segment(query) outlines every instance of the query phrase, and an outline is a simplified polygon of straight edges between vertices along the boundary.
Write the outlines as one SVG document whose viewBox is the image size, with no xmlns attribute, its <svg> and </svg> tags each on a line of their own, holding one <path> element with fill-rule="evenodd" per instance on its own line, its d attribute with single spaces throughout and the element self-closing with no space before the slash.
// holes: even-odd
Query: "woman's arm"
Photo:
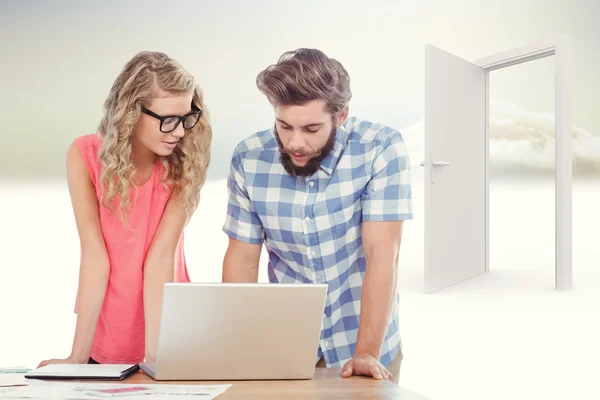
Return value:
<svg viewBox="0 0 600 400">
<path fill-rule="evenodd" d="M 182 197 L 172 197 L 168 202 L 145 259 L 144 268 L 144 284 L 143 289 L 145 324 L 146 360 L 155 360 L 158 337 L 163 286 L 167 282 L 172 282 L 174 278 L 174 270 L 175 252 L 186 222 L 186 215 Z"/>
<path fill-rule="evenodd" d="M 81 246 L 81 253 L 78 294 L 77 300 L 78 307 L 76 327 L 71 355 L 66 359 L 55 359 L 42 361 L 39 366 L 54 363 L 87 363 L 91 350 L 97 322 L 104 299 L 110 270 L 110 264 L 99 221 L 98 204 L 94 186 L 87 168 L 74 142 L 67 151 L 67 180 Z"/>
</svg>

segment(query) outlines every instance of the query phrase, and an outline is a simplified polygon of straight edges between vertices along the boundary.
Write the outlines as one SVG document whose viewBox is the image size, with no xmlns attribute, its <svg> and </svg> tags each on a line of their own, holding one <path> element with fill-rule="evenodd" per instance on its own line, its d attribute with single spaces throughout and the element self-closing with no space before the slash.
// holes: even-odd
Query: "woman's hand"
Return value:
<svg viewBox="0 0 600 400">
<path fill-rule="evenodd" d="M 70 357 L 63 359 L 51 359 L 42 361 L 36 368 L 40 368 L 46 365 L 53 364 L 87 364 L 88 360 L 88 359 L 83 360 L 83 359 L 70 356 Z"/>
</svg>

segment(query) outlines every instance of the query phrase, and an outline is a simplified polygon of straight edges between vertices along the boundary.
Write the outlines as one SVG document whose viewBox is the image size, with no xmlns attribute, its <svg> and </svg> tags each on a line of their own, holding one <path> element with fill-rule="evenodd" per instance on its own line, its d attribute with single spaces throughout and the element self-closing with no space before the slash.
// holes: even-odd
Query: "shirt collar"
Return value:
<svg viewBox="0 0 600 400">
<path fill-rule="evenodd" d="M 321 164 L 320 168 L 330 176 L 337 165 L 340 156 L 345 147 L 348 135 L 343 125 L 336 129 L 336 137 L 333 150 L 325 157 Z"/>
</svg>

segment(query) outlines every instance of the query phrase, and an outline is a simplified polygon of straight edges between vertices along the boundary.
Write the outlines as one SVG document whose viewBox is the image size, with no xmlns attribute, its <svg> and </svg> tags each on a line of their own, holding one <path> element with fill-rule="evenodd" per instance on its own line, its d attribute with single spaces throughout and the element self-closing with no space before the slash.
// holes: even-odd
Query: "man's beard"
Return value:
<svg viewBox="0 0 600 400">
<path fill-rule="evenodd" d="M 285 149 L 280 139 L 276 126 L 274 129 L 276 139 L 279 146 L 280 154 L 280 161 L 285 170 L 293 177 L 308 177 L 314 175 L 319 169 L 323 161 L 333 149 L 335 144 L 337 128 L 334 125 L 326 143 L 320 151 L 316 154 L 308 154 L 303 152 L 299 153 L 310 157 L 304 166 L 298 166 L 294 164 L 290 155 L 290 150 Z"/>
</svg>

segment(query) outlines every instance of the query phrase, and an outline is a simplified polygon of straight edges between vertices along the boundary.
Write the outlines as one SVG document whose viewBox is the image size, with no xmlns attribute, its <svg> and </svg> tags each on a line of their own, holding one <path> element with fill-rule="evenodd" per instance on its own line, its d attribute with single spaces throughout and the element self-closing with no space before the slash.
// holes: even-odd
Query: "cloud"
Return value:
<svg viewBox="0 0 600 400">
<path fill-rule="evenodd" d="M 512 104 L 496 101 L 492 101 L 490 105 L 490 167 L 493 174 L 512 176 L 531 175 L 553 175 L 555 162 L 555 123 L 553 114 L 531 112 Z M 573 177 L 600 177 L 600 136 L 578 127 L 572 127 Z M 424 124 L 422 120 L 401 130 L 407 145 L 413 166 L 417 167 L 424 158 Z"/>
</svg>

